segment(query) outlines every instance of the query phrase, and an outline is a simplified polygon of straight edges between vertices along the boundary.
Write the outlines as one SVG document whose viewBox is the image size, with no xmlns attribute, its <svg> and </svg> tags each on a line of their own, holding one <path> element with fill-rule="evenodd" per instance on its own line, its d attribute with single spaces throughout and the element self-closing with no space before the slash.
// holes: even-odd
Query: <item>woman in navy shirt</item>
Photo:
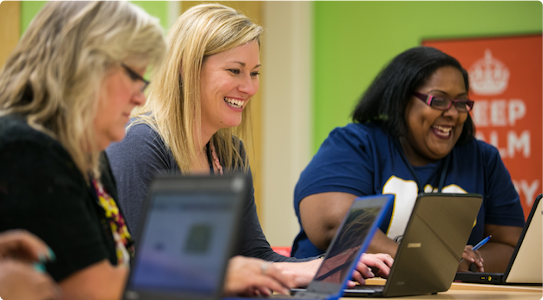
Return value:
<svg viewBox="0 0 543 300">
<path fill-rule="evenodd" d="M 448 193 L 477 193 L 483 195 L 483 203 L 464 253 L 459 270 L 468 270 L 473 262 L 473 268 L 479 271 L 504 272 L 522 230 L 524 219 L 518 195 L 496 148 L 474 138 L 475 128 L 469 114 L 474 104 L 468 98 L 469 86 L 468 75 L 456 59 L 434 48 L 426 47 L 416 47 L 401 53 L 377 77 L 361 99 L 353 113 L 353 123 L 333 130 L 302 174 L 295 190 L 295 208 L 301 227 L 301 231 L 294 242 L 293 253 L 296 257 L 312 256 L 324 252 L 352 201 L 358 196 L 378 194 L 395 194 L 395 203 L 393 209 L 372 242 L 369 251 L 387 253 L 394 257 L 418 193 L 437 191 Z M 471 247 L 488 235 L 492 235 L 491 241 L 478 251 L 472 251 Z"/>
</svg>

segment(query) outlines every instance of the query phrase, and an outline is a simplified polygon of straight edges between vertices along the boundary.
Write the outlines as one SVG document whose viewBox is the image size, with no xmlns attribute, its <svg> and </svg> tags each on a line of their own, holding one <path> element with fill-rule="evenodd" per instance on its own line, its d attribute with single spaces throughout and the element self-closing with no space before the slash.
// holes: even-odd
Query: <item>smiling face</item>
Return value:
<svg viewBox="0 0 543 300">
<path fill-rule="evenodd" d="M 134 107 L 145 104 L 145 97 L 141 90 L 143 86 L 143 82 L 136 78 L 125 69 L 120 66 L 116 66 L 106 74 L 102 83 L 96 116 L 94 120 L 94 126 L 96 141 L 99 150 L 104 150 L 110 143 L 122 140 L 125 135 L 125 126 L 129 120 L 130 115 Z M 129 67 L 142 77 L 145 73 L 146 67 L 140 68 Z"/>
<path fill-rule="evenodd" d="M 410 163 L 415 166 L 422 166 L 440 159 L 444 157 L 451 151 L 461 135 L 464 123 L 468 117 L 468 112 L 458 112 L 454 105 L 444 111 L 433 108 L 413 95 L 406 106 L 405 117 L 408 129 L 407 136 L 400 139 L 402 147 Z M 429 77 L 426 83 L 415 91 L 419 93 L 443 97 L 451 99 L 460 99 L 468 97 L 463 77 L 460 71 L 454 67 L 446 66 L 438 69 Z"/>
<path fill-rule="evenodd" d="M 248 102 L 254 94 L 258 91 L 259 85 L 259 71 L 260 67 L 259 52 L 259 46 L 257 41 L 253 41 L 226 51 L 207 57 L 202 65 L 201 76 L 201 113 L 202 131 L 205 136 L 211 136 L 220 129 L 238 126 L 242 120 L 242 113 Z"/>
</svg>

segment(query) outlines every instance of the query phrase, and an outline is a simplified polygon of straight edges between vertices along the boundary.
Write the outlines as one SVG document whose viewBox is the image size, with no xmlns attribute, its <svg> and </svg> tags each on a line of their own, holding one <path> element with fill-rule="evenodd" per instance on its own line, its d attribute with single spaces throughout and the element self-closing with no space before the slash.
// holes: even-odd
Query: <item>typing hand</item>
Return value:
<svg viewBox="0 0 543 300">
<path fill-rule="evenodd" d="M 390 255 L 381 253 L 379 254 L 371 254 L 363 253 L 355 271 L 354 270 L 352 278 L 361 284 L 365 283 L 365 278 L 372 278 L 376 276 L 387 278 L 390 272 L 390 268 L 391 268 L 394 261 Z M 357 283 L 350 281 L 347 286 L 353 287 Z"/>
<path fill-rule="evenodd" d="M 233 295 L 256 296 L 260 295 L 264 296 L 268 296 L 275 292 L 285 294 L 290 294 L 290 288 L 294 287 L 294 276 L 290 274 L 286 274 L 280 270 L 273 264 L 260 259 L 237 256 L 229 260 L 224 290 L 225 295 L 231 296 Z"/>
</svg>

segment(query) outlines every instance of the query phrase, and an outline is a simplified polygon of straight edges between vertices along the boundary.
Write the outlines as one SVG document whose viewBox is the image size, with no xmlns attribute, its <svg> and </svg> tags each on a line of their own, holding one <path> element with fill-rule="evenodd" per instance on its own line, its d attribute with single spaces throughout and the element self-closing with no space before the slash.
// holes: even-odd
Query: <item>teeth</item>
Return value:
<svg viewBox="0 0 543 300">
<path fill-rule="evenodd" d="M 244 101 L 228 98 L 227 99 L 226 97 L 222 99 L 229 105 L 236 108 L 241 108 L 243 107 L 243 103 Z"/>
<path fill-rule="evenodd" d="M 447 127 L 437 126 L 433 126 L 433 128 L 434 128 L 445 133 L 449 133 L 452 129 L 452 127 Z"/>
<path fill-rule="evenodd" d="M 449 137 L 452 129 L 452 127 L 447 127 L 439 126 L 435 125 L 437 126 L 431 126 L 438 131 L 433 131 L 438 135 L 444 137 Z"/>
</svg>

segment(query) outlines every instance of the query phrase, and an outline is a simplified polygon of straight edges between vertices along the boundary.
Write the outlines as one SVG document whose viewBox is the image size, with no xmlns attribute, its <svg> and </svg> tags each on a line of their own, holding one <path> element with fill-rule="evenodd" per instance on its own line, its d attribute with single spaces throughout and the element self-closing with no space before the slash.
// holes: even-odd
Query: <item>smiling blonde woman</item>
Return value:
<svg viewBox="0 0 543 300">
<path fill-rule="evenodd" d="M 215 174 L 238 171 L 251 172 L 242 141 L 247 142 L 250 135 L 250 115 L 251 97 L 258 91 L 260 64 L 259 53 L 262 28 L 232 8 L 215 4 L 205 4 L 193 7 L 181 15 L 167 37 L 170 46 L 165 65 L 160 69 L 152 85 L 148 103 L 136 112 L 128 128 L 126 139 L 120 143 L 114 144 L 107 149 L 119 187 L 120 203 L 127 215 L 127 219 L 137 238 L 140 233 L 144 197 L 156 172 L 172 172 Z M 272 250 L 263 233 L 256 213 L 253 192 L 244 203 L 241 229 L 237 254 L 257 259 L 250 259 L 254 272 L 247 276 L 259 281 L 234 288 L 226 282 L 226 293 L 252 294 L 255 286 L 266 295 L 271 291 L 288 292 L 284 287 L 308 285 L 321 262 L 313 258 L 300 260 L 295 258 L 281 256 Z M 388 256 L 382 259 L 366 257 L 366 261 L 387 271 L 393 261 Z M 361 264 L 360 271 L 365 276 L 371 276 L 367 267 Z M 287 273 L 294 277 L 294 282 L 284 278 Z M 357 279 L 363 281 L 361 273 L 356 272 Z M 270 265 L 262 260 L 276 262 Z M 267 272 L 260 272 L 263 267 Z"/>
</svg>

